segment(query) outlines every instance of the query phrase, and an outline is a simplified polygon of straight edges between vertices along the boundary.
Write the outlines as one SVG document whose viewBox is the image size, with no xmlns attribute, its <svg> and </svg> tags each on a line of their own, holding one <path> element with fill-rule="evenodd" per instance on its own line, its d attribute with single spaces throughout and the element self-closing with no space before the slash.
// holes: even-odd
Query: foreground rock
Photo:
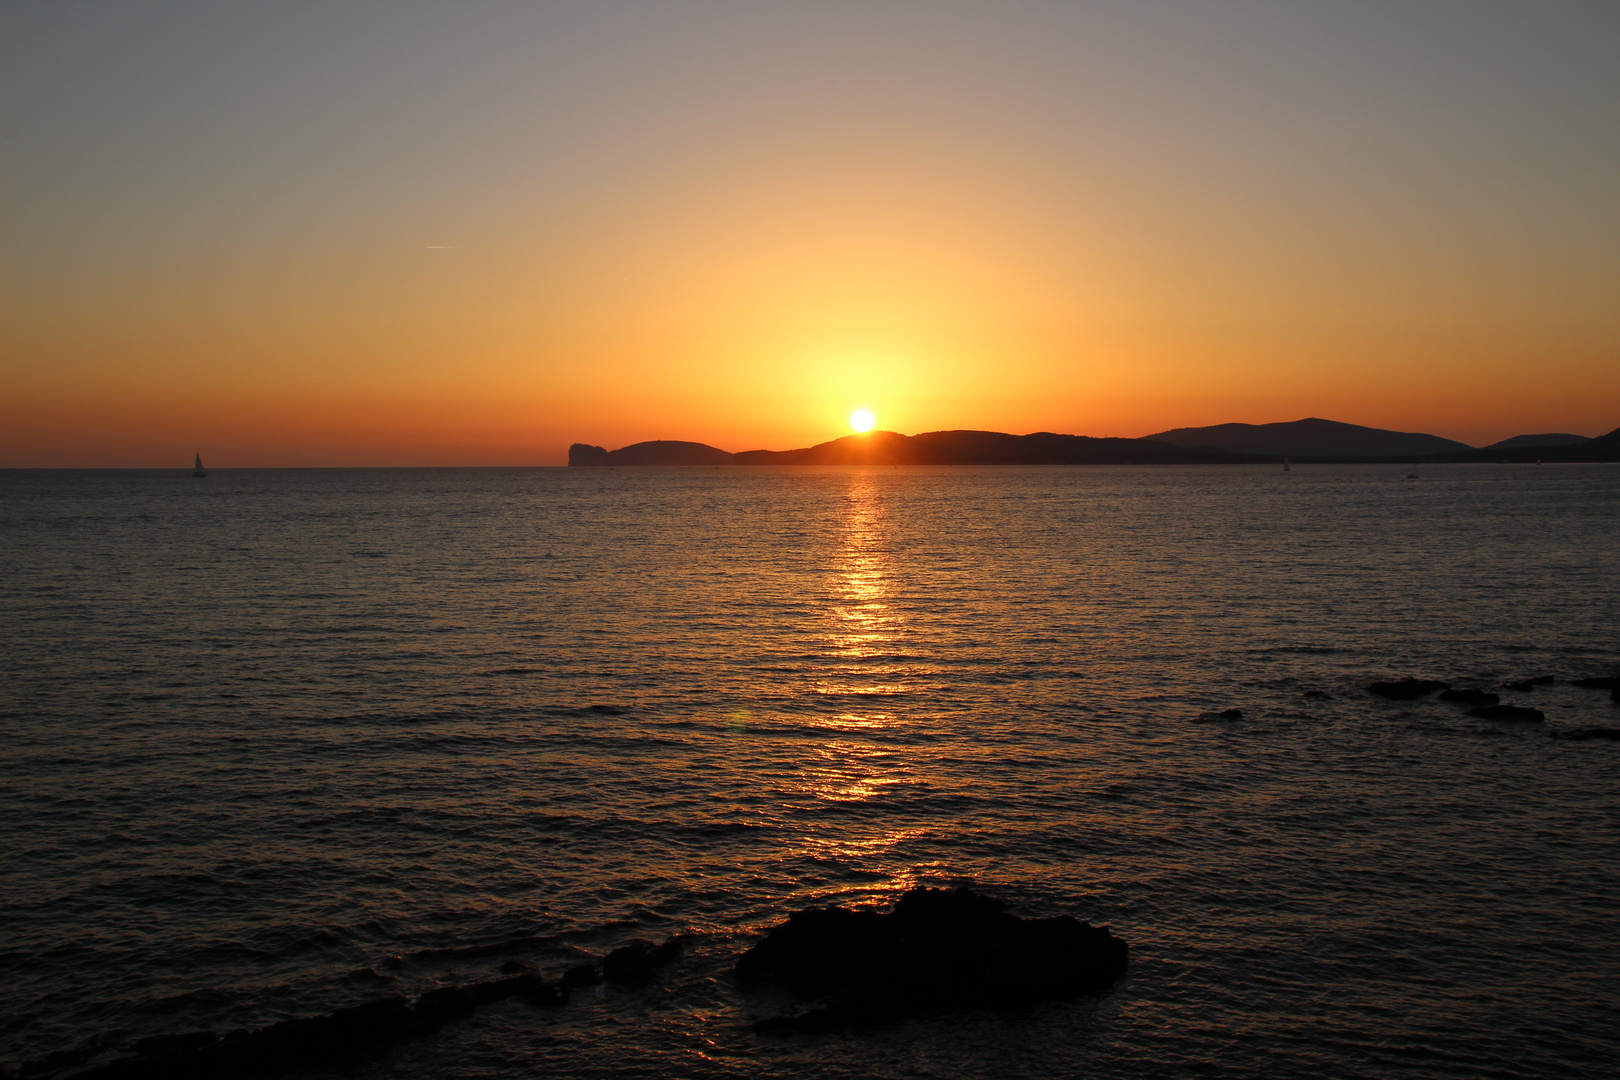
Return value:
<svg viewBox="0 0 1620 1080">
<path fill-rule="evenodd" d="M 831 907 L 795 912 L 738 960 L 735 973 L 744 983 L 780 983 L 797 991 L 831 999 L 827 1006 L 803 1015 L 762 1020 L 755 1029 L 765 1033 L 813 1032 L 886 1022 L 938 1009 L 968 1007 L 1021 1009 L 1041 1000 L 1102 992 L 1125 973 L 1129 946 L 1107 930 L 1069 917 L 1022 919 L 1004 913 L 1000 902 L 969 891 L 917 888 L 901 896 L 892 913 Z"/>
<path fill-rule="evenodd" d="M 1467 715 L 1490 720 L 1521 722 L 1544 722 L 1546 717 L 1540 709 L 1506 705 L 1493 705 L 1470 710 Z"/>
<path fill-rule="evenodd" d="M 1407 678 L 1397 681 L 1375 682 L 1367 686 L 1368 692 L 1392 700 L 1410 700 L 1426 696 L 1435 692 L 1450 689 L 1451 684 L 1443 681 Z"/>
<path fill-rule="evenodd" d="M 204 1080 L 307 1070 L 347 1063 L 408 1036 L 430 1033 L 449 1021 L 468 1017 L 481 1005 L 516 997 L 535 1005 L 561 1005 L 565 999 L 560 991 L 531 972 L 469 985 L 444 987 L 424 993 L 414 1003 L 400 994 L 318 1016 L 286 1020 L 261 1029 L 235 1031 L 223 1035 L 210 1031 L 152 1037 L 134 1045 L 135 1056 L 72 1074 L 76 1080 Z M 49 1075 L 54 1069 L 31 1070 L 26 1063 L 21 1074 Z"/>
</svg>

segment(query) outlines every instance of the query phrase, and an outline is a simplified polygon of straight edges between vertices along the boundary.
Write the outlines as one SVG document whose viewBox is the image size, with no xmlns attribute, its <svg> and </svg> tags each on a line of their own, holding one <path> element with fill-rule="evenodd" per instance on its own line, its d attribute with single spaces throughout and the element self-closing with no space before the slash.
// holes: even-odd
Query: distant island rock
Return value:
<svg viewBox="0 0 1620 1080">
<path fill-rule="evenodd" d="M 676 466 L 699 467 L 778 465 L 906 465 L 1271 464 L 1288 457 L 1303 463 L 1410 461 L 1443 462 L 1620 461 L 1620 430 L 1576 443 L 1504 446 L 1476 449 L 1437 436 L 1387 431 L 1313 418 L 1289 423 L 1262 425 L 1233 424 L 1175 430 L 1140 439 L 1092 437 L 1042 432 L 1021 435 L 975 430 L 933 431 L 910 436 L 883 431 L 847 436 L 805 448 L 784 451 L 752 450 L 733 453 L 702 443 L 676 440 L 649 440 L 614 450 L 579 442 L 569 447 L 570 466 Z M 1525 438 L 1563 438 L 1567 436 L 1519 436 Z"/>
<path fill-rule="evenodd" d="M 1146 439 L 1187 447 L 1262 455 L 1301 457 L 1409 457 L 1472 450 L 1467 444 L 1428 434 L 1399 432 L 1315 418 L 1258 425 L 1234 423 L 1195 428 L 1181 428 L 1150 435 Z"/>
</svg>

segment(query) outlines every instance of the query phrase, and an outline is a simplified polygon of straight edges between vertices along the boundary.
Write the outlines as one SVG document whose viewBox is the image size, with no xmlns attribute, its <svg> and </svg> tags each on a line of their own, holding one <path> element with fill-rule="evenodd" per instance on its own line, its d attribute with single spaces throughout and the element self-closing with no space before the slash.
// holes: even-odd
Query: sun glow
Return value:
<svg viewBox="0 0 1620 1080">
<path fill-rule="evenodd" d="M 875 425 L 875 416 L 869 409 L 859 409 L 850 414 L 849 421 L 850 426 L 856 433 L 863 433 L 871 431 Z"/>
</svg>

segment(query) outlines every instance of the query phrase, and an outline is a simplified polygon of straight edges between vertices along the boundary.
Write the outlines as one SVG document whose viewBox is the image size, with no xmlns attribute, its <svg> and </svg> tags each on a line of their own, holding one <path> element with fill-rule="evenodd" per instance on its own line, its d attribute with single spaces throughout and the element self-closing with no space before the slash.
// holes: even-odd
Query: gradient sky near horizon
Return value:
<svg viewBox="0 0 1620 1080">
<path fill-rule="evenodd" d="M 851 410 L 870 407 L 882 428 L 907 432 L 961 427 L 1137 436 L 1172 427 L 1320 417 L 1485 443 L 1524 432 L 1603 433 L 1620 425 L 1620 11 L 1615 3 L 631 3 L 151 3 L 8 2 L 0 14 L 0 252 L 4 308 L 0 466 L 183 466 L 197 449 L 211 465 L 561 464 L 573 440 L 616 446 L 648 438 L 692 439 L 731 449 L 799 447 L 846 434 Z"/>
</svg>

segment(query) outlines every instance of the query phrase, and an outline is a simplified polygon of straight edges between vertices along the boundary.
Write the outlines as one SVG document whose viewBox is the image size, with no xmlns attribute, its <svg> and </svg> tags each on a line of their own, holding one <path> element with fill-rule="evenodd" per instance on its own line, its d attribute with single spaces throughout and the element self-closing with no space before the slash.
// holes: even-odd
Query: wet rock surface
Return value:
<svg viewBox="0 0 1620 1080">
<path fill-rule="evenodd" d="M 1545 715 L 1541 710 L 1527 707 L 1507 705 L 1491 705 L 1470 710 L 1467 715 L 1484 719 L 1499 721 L 1526 722 L 1545 722 Z"/>
<path fill-rule="evenodd" d="M 1437 691 L 1447 690 L 1451 688 L 1451 684 L 1443 681 L 1406 678 L 1401 680 L 1370 683 L 1366 688 L 1369 693 L 1392 700 L 1411 700 L 1429 695 Z"/>
<path fill-rule="evenodd" d="M 967 890 L 916 888 L 903 895 L 890 913 L 834 907 L 795 912 L 740 958 L 734 970 L 740 982 L 781 984 L 828 1001 L 825 1006 L 800 1015 L 774 1017 L 755 1024 L 761 1033 L 817 1032 L 896 1021 L 904 1017 L 948 1008 L 1022 1009 L 1040 1000 L 1103 992 L 1125 973 L 1129 946 L 1110 932 L 1068 916 L 1026 920 L 1004 913 L 1002 902 Z"/>
</svg>

